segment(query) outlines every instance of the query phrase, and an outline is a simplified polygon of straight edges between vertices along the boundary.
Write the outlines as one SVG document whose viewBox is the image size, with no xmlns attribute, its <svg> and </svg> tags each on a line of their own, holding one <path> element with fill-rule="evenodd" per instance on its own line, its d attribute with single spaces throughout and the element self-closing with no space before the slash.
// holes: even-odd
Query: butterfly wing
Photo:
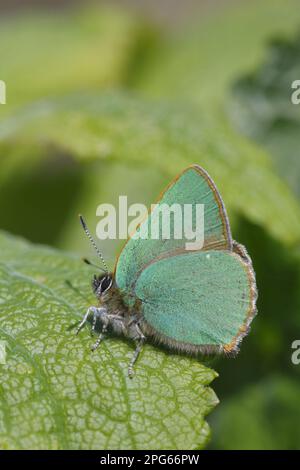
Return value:
<svg viewBox="0 0 300 470">
<path fill-rule="evenodd" d="M 173 256 L 164 257 L 149 264 L 141 273 L 136 283 L 135 294 L 141 301 L 141 314 L 144 321 L 147 333 L 168 344 L 188 351 L 192 350 L 206 352 L 231 352 L 237 350 L 239 342 L 247 332 L 252 319 L 256 312 L 256 290 L 255 277 L 250 259 L 244 247 L 235 243 L 233 252 L 221 250 L 190 252 L 186 252 Z"/>
<path fill-rule="evenodd" d="M 166 203 L 169 207 L 176 203 L 183 208 L 183 204 L 204 204 L 204 245 L 202 250 L 232 250 L 232 240 L 226 211 L 220 195 L 214 183 L 204 169 L 196 165 L 189 167 L 174 180 L 162 195 L 157 205 L 150 213 L 147 218 L 138 228 L 134 238 L 130 238 L 123 249 L 116 264 L 115 274 L 116 282 L 119 288 L 127 292 L 133 292 L 133 287 L 141 270 L 153 260 L 163 255 L 183 249 L 187 241 L 185 238 L 177 239 L 172 238 L 168 239 L 155 239 L 147 237 L 152 225 L 158 222 L 162 205 Z M 196 213 L 193 213 L 192 227 L 196 225 L 195 221 Z M 171 225 L 170 233 L 173 234 L 173 219 L 170 219 Z"/>
</svg>

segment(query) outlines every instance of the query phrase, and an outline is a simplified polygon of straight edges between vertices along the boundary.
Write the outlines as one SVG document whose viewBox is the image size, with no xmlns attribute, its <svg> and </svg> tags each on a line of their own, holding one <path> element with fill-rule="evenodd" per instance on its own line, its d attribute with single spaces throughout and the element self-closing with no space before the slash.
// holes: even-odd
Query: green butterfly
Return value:
<svg viewBox="0 0 300 470">
<path fill-rule="evenodd" d="M 105 267 L 104 273 L 93 278 L 93 289 L 99 301 L 99 307 L 91 306 L 84 316 L 77 330 L 77 334 L 92 314 L 94 331 L 98 321 L 103 329 L 92 349 L 96 349 L 108 329 L 137 341 L 137 347 L 128 368 L 129 377 L 133 377 L 133 366 L 145 341 L 152 341 L 166 345 L 172 350 L 195 354 L 236 353 L 243 337 L 248 333 L 250 324 L 256 313 L 257 290 L 255 276 L 251 260 L 245 248 L 232 239 L 229 222 L 222 199 L 213 181 L 204 169 L 197 165 L 192 165 L 185 170 L 167 187 L 156 206 L 137 230 L 135 237 L 129 238 L 118 259 L 113 273 L 109 273 L 106 265 L 82 217 L 80 219 L 84 229 L 102 260 Z M 158 220 L 162 203 L 173 206 L 174 202 L 184 207 L 185 204 L 204 204 L 204 244 L 200 250 L 186 250 L 186 239 L 156 239 L 143 237 L 144 232 L 150 233 L 152 223 Z"/>
</svg>

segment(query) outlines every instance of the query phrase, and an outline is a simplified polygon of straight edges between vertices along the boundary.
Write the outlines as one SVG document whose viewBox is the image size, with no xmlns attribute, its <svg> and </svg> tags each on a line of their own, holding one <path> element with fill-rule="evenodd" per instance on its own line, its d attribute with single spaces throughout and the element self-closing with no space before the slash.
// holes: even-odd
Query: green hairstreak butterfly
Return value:
<svg viewBox="0 0 300 470">
<path fill-rule="evenodd" d="M 133 237 L 128 239 L 118 259 L 113 273 L 109 273 L 106 265 L 82 217 L 80 219 L 84 229 L 102 260 L 105 267 L 103 274 L 94 277 L 92 286 L 100 305 L 90 307 L 84 316 L 77 330 L 78 333 L 91 314 L 93 316 L 93 330 L 98 322 L 101 326 L 101 334 L 92 349 L 96 349 L 107 331 L 111 330 L 132 339 L 138 343 L 128 369 L 129 377 L 133 376 L 133 366 L 145 341 L 157 342 L 166 345 L 173 350 L 195 354 L 236 353 L 243 337 L 248 333 L 250 324 L 256 313 L 257 290 L 255 276 L 251 260 L 244 246 L 233 240 L 225 207 L 221 197 L 213 181 L 205 170 L 197 165 L 192 165 L 183 171 L 165 190 L 156 206 L 137 230 L 141 235 L 159 215 L 159 210 L 162 204 L 204 204 L 204 243 L 200 250 L 186 250 L 185 239 L 160 239 Z"/>
</svg>

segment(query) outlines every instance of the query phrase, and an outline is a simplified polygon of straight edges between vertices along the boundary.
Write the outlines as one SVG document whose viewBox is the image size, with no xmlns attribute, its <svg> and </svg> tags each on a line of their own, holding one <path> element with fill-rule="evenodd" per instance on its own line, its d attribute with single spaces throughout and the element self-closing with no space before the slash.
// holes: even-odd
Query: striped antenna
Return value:
<svg viewBox="0 0 300 470">
<path fill-rule="evenodd" d="M 90 241 L 96 252 L 100 258 L 105 268 L 105 270 L 102 270 L 108 274 L 108 268 L 106 263 L 104 259 L 102 254 L 96 244 L 81 214 L 79 217 L 82 227 Z M 101 269 L 100 267 L 99 269 Z"/>
</svg>

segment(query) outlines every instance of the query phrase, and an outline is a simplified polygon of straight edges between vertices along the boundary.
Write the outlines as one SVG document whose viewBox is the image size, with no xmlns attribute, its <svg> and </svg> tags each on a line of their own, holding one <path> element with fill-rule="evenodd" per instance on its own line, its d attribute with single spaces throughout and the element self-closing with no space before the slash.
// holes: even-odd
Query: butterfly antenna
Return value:
<svg viewBox="0 0 300 470">
<path fill-rule="evenodd" d="M 86 258 L 82 258 L 82 261 L 86 264 L 94 267 L 104 272 L 106 272 L 103 268 L 92 262 Z"/>
<path fill-rule="evenodd" d="M 108 273 L 108 268 L 106 263 L 104 259 L 102 254 L 96 244 L 81 214 L 79 217 L 82 227 L 90 241 L 96 252 L 100 258 L 105 268 L 105 272 Z"/>
</svg>

